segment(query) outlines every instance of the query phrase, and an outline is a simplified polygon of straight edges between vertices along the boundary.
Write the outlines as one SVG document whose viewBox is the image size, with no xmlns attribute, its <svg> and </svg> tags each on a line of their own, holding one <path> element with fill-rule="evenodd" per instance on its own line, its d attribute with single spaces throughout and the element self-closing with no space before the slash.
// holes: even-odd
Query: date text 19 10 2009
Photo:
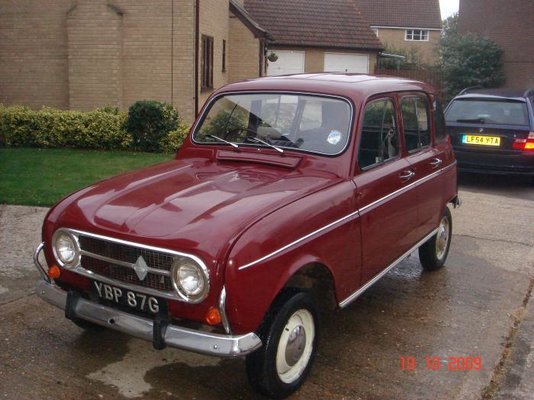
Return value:
<svg viewBox="0 0 534 400">
<path fill-rule="evenodd" d="M 433 371 L 447 370 L 452 371 L 462 371 L 481 370 L 483 365 L 481 356 L 452 356 L 445 358 L 438 356 L 426 356 L 424 359 L 424 363 L 425 369 Z M 413 356 L 400 356 L 400 366 L 402 370 L 411 371 L 416 370 L 418 366 L 416 358 Z"/>
</svg>

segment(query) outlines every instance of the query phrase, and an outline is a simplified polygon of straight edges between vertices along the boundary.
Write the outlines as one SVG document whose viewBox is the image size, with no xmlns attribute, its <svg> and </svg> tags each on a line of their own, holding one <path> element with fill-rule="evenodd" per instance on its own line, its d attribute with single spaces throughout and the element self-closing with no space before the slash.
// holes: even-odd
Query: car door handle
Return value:
<svg viewBox="0 0 534 400">
<path fill-rule="evenodd" d="M 431 160 L 430 165 L 434 168 L 436 168 L 440 166 L 443 162 L 444 161 L 438 158 L 435 158 Z"/>
<path fill-rule="evenodd" d="M 402 181 L 405 182 L 409 180 L 415 176 L 415 172 L 414 172 L 410 170 L 406 170 L 408 171 L 403 171 L 400 176 L 399 176 Z"/>
</svg>

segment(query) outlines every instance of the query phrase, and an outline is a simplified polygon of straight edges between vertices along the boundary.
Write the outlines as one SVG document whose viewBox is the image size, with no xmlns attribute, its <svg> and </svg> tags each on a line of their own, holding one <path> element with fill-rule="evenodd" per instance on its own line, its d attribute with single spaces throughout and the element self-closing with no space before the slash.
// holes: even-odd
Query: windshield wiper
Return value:
<svg viewBox="0 0 534 400">
<path fill-rule="evenodd" d="M 257 138 L 258 137 L 254 137 L 250 136 L 246 138 L 249 140 L 250 140 L 263 144 L 269 147 L 274 149 L 281 154 L 284 153 L 284 150 L 272 144 Z"/>
<path fill-rule="evenodd" d="M 480 123 L 484 124 L 485 123 L 485 119 L 483 118 L 476 118 L 474 119 L 457 119 L 456 122 L 465 123 Z"/>
<path fill-rule="evenodd" d="M 213 135 L 210 134 L 205 137 L 209 137 L 221 142 L 229 145 L 237 149 L 240 147 L 238 145 L 234 143 L 221 138 L 217 136 Z"/>
</svg>

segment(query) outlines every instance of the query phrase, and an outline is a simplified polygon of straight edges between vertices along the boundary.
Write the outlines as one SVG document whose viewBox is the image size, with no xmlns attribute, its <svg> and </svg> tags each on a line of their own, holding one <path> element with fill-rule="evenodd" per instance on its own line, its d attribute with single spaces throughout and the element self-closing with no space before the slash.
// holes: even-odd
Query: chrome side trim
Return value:
<svg viewBox="0 0 534 400">
<path fill-rule="evenodd" d="M 103 261 L 104 261 L 118 265 L 135 270 L 135 264 L 126 262 L 119 260 L 100 255 L 84 250 L 80 250 L 80 255 L 85 256 Z M 171 276 L 169 271 L 147 267 L 146 269 L 148 273 L 156 274 L 163 276 Z"/>
<path fill-rule="evenodd" d="M 185 328 L 175 325 L 168 325 L 162 335 L 162 339 L 166 345 L 182 349 L 219 357 L 234 357 L 243 356 L 252 352 L 263 345 L 260 339 L 254 332 L 241 335 L 230 335 L 218 334 Z M 152 320 L 98 304 L 79 297 L 73 308 L 73 316 L 112 329 L 149 341 L 154 341 L 154 324 Z M 61 309 L 65 309 L 67 300 L 67 293 L 54 284 L 40 280 L 37 285 L 36 290 L 39 297 L 51 304 Z"/>
<path fill-rule="evenodd" d="M 396 266 L 402 261 L 410 254 L 431 238 L 433 236 L 437 233 L 438 229 L 437 228 L 426 236 L 414 246 L 397 259 L 385 269 L 381 272 L 359 289 L 344 300 L 339 303 L 340 308 L 344 308 L 345 307 L 355 300 L 369 288 L 379 280 L 387 273 Z"/>
<path fill-rule="evenodd" d="M 361 214 L 378 204 L 386 201 L 393 197 L 396 197 L 397 195 L 402 193 L 413 187 L 423 183 L 443 173 L 449 169 L 456 166 L 456 161 L 454 163 L 442 169 L 424 177 L 409 184 L 367 205 L 363 207 L 359 210 Z"/>
<path fill-rule="evenodd" d="M 377 205 L 386 201 L 406 191 L 435 177 L 456 166 L 456 161 L 448 166 L 409 184 L 381 198 L 376 200 L 369 204 L 337 220 L 306 235 L 286 245 L 281 248 L 254 261 L 238 268 L 238 270 L 243 270 L 253 266 L 275 256 L 291 247 L 292 247 L 311 237 L 316 235 L 342 222 L 348 222 L 348 220 L 356 216 L 360 216 Z"/>
<path fill-rule="evenodd" d="M 219 310 L 221 315 L 222 323 L 226 333 L 231 334 L 231 330 L 225 307 L 226 307 L 226 290 L 224 286 L 223 286 L 220 297 L 219 302 Z"/>
<path fill-rule="evenodd" d="M 359 211 L 358 210 L 333 222 L 294 241 L 283 247 L 263 257 L 248 264 L 242 266 L 237 269 L 239 270 L 243 270 L 259 263 L 276 255 L 297 244 L 305 240 L 346 220 L 358 215 Z"/>
<path fill-rule="evenodd" d="M 45 269 L 42 265 L 39 260 L 39 256 L 42 251 L 43 251 L 45 245 L 44 241 L 38 245 L 33 254 L 33 260 L 34 264 L 38 270 L 44 280 L 50 284 L 51 280 L 48 275 Z"/>
</svg>

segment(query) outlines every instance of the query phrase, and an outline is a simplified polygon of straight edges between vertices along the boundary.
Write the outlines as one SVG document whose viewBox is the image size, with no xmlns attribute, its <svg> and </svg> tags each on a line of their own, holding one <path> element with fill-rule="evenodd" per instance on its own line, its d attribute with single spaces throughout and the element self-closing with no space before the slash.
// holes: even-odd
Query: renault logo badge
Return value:
<svg viewBox="0 0 534 400">
<path fill-rule="evenodd" d="M 138 276 L 139 280 L 143 281 L 147 275 L 148 273 L 148 266 L 146 262 L 142 256 L 139 256 L 135 264 L 134 265 L 134 270 Z"/>
</svg>

